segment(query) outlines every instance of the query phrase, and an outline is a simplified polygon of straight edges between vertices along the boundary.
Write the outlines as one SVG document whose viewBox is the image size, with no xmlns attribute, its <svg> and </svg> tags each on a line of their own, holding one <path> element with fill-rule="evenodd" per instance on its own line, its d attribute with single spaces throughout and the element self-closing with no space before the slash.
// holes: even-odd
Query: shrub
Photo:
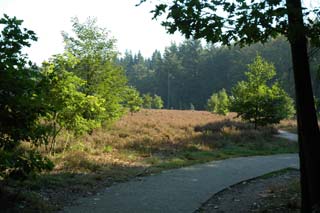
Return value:
<svg viewBox="0 0 320 213">
<path fill-rule="evenodd" d="M 131 113 L 137 112 L 140 111 L 141 107 L 143 103 L 143 99 L 141 98 L 139 93 L 135 88 L 131 87 L 129 87 L 126 91 L 126 92 L 124 100 L 125 100 L 123 104 L 126 108 L 128 108 Z"/>
<path fill-rule="evenodd" d="M 276 81 L 272 86 L 268 86 L 268 84 L 276 74 L 274 65 L 269 63 L 261 58 L 258 55 L 252 64 L 248 65 L 249 71 L 244 74 L 247 76 L 247 81 L 240 81 L 232 90 L 231 109 L 239 115 L 242 119 L 254 124 L 255 128 L 258 126 L 264 126 L 270 124 L 279 123 L 283 119 L 292 116 L 294 112 L 293 101 Z"/>
<path fill-rule="evenodd" d="M 144 94 L 142 97 L 143 101 L 143 105 L 142 103 L 143 108 L 147 109 L 151 109 L 152 107 L 152 102 L 153 100 L 151 95 L 149 94 Z"/>
<path fill-rule="evenodd" d="M 159 96 L 155 94 L 153 97 L 152 102 L 152 108 L 155 109 L 162 109 L 163 107 L 163 101 L 160 96 Z"/>
<path fill-rule="evenodd" d="M 223 89 L 218 92 L 219 93 L 213 93 L 211 97 L 208 99 L 206 108 L 207 108 L 208 111 L 219 114 L 226 115 L 227 115 L 229 111 L 229 107 L 230 101 L 225 89 Z"/>
</svg>

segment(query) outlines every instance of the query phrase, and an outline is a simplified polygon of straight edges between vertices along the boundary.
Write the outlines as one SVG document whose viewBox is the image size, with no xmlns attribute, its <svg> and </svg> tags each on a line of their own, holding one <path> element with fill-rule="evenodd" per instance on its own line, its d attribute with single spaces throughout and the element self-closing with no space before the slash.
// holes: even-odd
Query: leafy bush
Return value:
<svg viewBox="0 0 320 213">
<path fill-rule="evenodd" d="M 218 92 L 219 93 L 213 93 L 211 97 L 208 99 L 207 104 L 207 110 L 211 112 L 220 114 L 225 115 L 227 115 L 229 111 L 229 107 L 230 103 L 229 98 L 227 94 L 225 89 L 223 89 Z"/>
<path fill-rule="evenodd" d="M 153 98 L 152 97 L 150 94 L 143 94 L 142 98 L 143 102 L 142 107 L 143 105 L 143 108 L 147 109 L 151 109 L 152 107 Z"/>
<path fill-rule="evenodd" d="M 155 94 L 153 97 L 152 102 L 152 108 L 155 109 L 162 109 L 163 107 L 163 101 L 161 97 Z"/>
<path fill-rule="evenodd" d="M 162 96 L 159 96 L 155 94 L 153 96 L 148 93 L 147 94 L 143 94 L 142 97 L 142 107 L 146 109 L 162 109 L 163 107 L 163 101 L 161 97 Z"/>
<path fill-rule="evenodd" d="M 123 103 L 126 108 L 128 108 L 131 113 L 138 112 L 140 110 L 143 103 L 143 99 L 141 98 L 139 93 L 136 89 L 132 87 L 128 87 L 126 91 L 125 97 L 124 99 L 124 103 Z"/>
<path fill-rule="evenodd" d="M 252 64 L 248 65 L 249 71 L 245 73 L 248 80 L 239 82 L 232 90 L 233 95 L 231 101 L 232 110 L 237 113 L 243 119 L 255 125 L 255 128 L 269 124 L 279 123 L 283 119 L 292 116 L 294 112 L 293 101 L 276 81 L 272 86 L 268 86 L 269 81 L 271 81 L 276 74 L 274 66 L 261 58 L 258 55 Z"/>
</svg>

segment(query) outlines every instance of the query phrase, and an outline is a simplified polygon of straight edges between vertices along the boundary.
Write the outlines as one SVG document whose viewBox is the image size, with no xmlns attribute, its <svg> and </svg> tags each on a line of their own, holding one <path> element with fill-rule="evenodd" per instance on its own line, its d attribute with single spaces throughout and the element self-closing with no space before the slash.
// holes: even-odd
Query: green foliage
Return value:
<svg viewBox="0 0 320 213">
<path fill-rule="evenodd" d="M 121 67 L 110 64 L 105 64 L 104 71 L 99 77 L 104 80 L 97 85 L 94 95 L 99 96 L 105 100 L 103 107 L 105 108 L 105 122 L 113 121 L 121 117 L 125 111 L 125 108 L 122 103 L 126 102 L 127 92 L 131 88 L 127 84 L 127 80 L 124 73 L 123 69 Z"/>
<path fill-rule="evenodd" d="M 17 177 L 16 173 L 23 174 L 21 178 L 35 171 L 39 171 L 52 168 L 50 161 L 42 157 L 37 153 L 31 150 L 30 152 L 18 151 L 22 141 L 27 142 L 33 146 L 37 146 L 43 143 L 42 138 L 45 133 L 44 129 L 40 128 L 39 123 L 39 117 L 45 114 L 39 90 L 39 80 L 41 77 L 35 65 L 22 53 L 22 48 L 30 46 L 30 42 L 37 40 L 35 33 L 27 29 L 20 27 L 23 21 L 5 15 L 0 20 L 1 29 L 0 40 L 0 179 L 10 177 Z"/>
<path fill-rule="evenodd" d="M 152 97 L 150 94 L 143 94 L 142 98 L 143 102 L 142 107 L 143 105 L 143 108 L 147 109 L 151 109 L 152 107 L 153 98 Z"/>
<path fill-rule="evenodd" d="M 290 96 L 294 98 L 294 83 L 290 68 L 292 65 L 289 44 L 284 37 L 279 37 L 263 45 L 259 43 L 244 48 L 234 47 L 227 48 L 222 46 L 217 46 L 210 44 L 203 46 L 196 41 L 185 41 L 179 45 L 171 44 L 162 55 L 159 51 L 155 51 L 151 58 L 145 58 L 138 54 L 132 54 L 128 51 L 123 58 L 120 58 L 118 63 L 124 67 L 130 85 L 134 86 L 142 95 L 147 93 L 160 95 L 164 103 L 164 107 L 168 108 L 169 101 L 169 108 L 180 109 L 190 109 L 190 103 L 194 104 L 195 108 L 201 110 L 205 109 L 206 104 L 213 91 L 218 92 L 221 88 L 225 88 L 228 92 L 239 81 L 243 80 L 245 76 L 244 71 L 247 66 L 258 53 L 264 58 L 275 65 L 277 72 L 276 78 L 278 79 L 281 85 Z M 312 61 L 313 82 L 315 95 L 320 97 L 320 81 L 315 76 L 319 62 L 320 54 L 318 53 L 313 55 Z M 137 63 L 140 64 L 138 70 Z"/>
<path fill-rule="evenodd" d="M 63 33 L 67 60 L 71 60 L 76 59 L 76 63 L 71 67 L 65 69 L 72 72 L 85 81 L 81 90 L 87 95 L 100 97 L 104 99 L 103 107 L 105 108 L 104 115 L 105 122 L 110 122 L 120 117 L 124 113 L 125 109 L 122 105 L 126 100 L 128 87 L 126 78 L 122 68 L 113 63 L 117 53 L 115 49 L 115 39 L 110 38 L 108 31 L 106 29 L 98 27 L 96 23 L 97 19 L 87 19 L 85 23 L 80 23 L 77 18 L 72 18 L 72 24 L 74 36 L 70 36 L 66 33 Z"/>
<path fill-rule="evenodd" d="M 232 93 L 233 95 L 231 101 L 231 110 L 237 112 L 241 118 L 249 122 L 254 123 L 255 127 L 270 124 L 279 123 L 283 119 L 292 116 L 294 112 L 293 102 L 291 98 L 287 95 L 283 89 L 281 89 L 278 83 L 274 83 L 272 86 L 268 86 L 269 81 L 275 76 L 276 72 L 274 66 L 261 58 L 260 56 L 257 56 L 253 63 L 247 66 L 250 71 L 246 72 L 247 81 L 241 81 L 233 88 Z"/>
<path fill-rule="evenodd" d="M 103 150 L 103 152 L 107 153 L 111 153 L 113 151 L 113 147 L 110 145 L 106 145 Z"/>
<path fill-rule="evenodd" d="M 139 92 L 134 88 L 133 87 L 129 87 L 126 91 L 125 100 L 124 104 L 123 102 L 124 107 L 128 108 L 131 113 L 137 112 L 140 111 L 143 101 L 141 97 L 140 96 Z"/>
<path fill-rule="evenodd" d="M 229 107 L 230 103 L 229 98 L 227 94 L 225 89 L 223 89 L 218 92 L 219 93 L 213 93 L 211 97 L 208 99 L 207 104 L 207 110 L 211 112 L 220 114 L 225 115 L 227 115 L 229 111 Z"/>
<path fill-rule="evenodd" d="M 288 13 L 286 1 L 278 0 L 268 0 L 264 1 L 256 0 L 249 1 L 241 0 L 228 1 L 222 0 L 210 1 L 194 0 L 172 1 L 167 1 L 156 4 L 155 8 L 151 11 L 154 15 L 153 19 L 164 15 L 165 17 L 161 24 L 166 27 L 167 31 L 171 33 L 178 31 L 188 38 L 192 37 L 197 39 L 203 38 L 210 42 L 215 43 L 220 42 L 224 45 L 239 44 L 242 46 L 246 44 L 251 44 L 259 42 L 266 43 L 270 37 L 274 38 L 280 34 L 288 36 L 293 36 L 288 34 L 288 22 L 287 15 Z M 306 34 L 313 44 L 319 44 L 319 37 L 317 34 L 320 28 L 320 24 L 318 20 L 320 8 L 317 7 L 311 10 L 303 10 L 305 29 Z M 140 0 L 141 3 L 149 0 Z"/>
<path fill-rule="evenodd" d="M 218 109 L 219 100 L 218 99 L 218 95 L 217 93 L 213 93 L 211 97 L 208 99 L 206 108 L 207 110 L 208 111 L 217 113 Z"/>
<path fill-rule="evenodd" d="M 163 107 L 163 101 L 160 96 L 156 95 L 154 95 L 152 101 L 152 108 L 155 109 L 162 109 Z"/>
<path fill-rule="evenodd" d="M 58 135 L 63 129 L 74 135 L 79 135 L 89 131 L 100 126 L 103 116 L 105 110 L 103 106 L 105 101 L 102 98 L 90 95 L 87 95 L 80 91 L 85 82 L 74 74 L 65 70 L 65 64 L 71 63 L 73 62 L 67 62 L 65 57 L 57 55 L 51 62 L 43 64 L 42 73 L 44 77 L 43 85 L 44 89 L 43 93 L 45 103 L 47 108 L 47 112 L 43 119 L 44 123 L 50 130 L 47 136 L 52 139 L 47 139 L 47 144 L 50 144 L 50 152 L 54 153 L 57 134 Z"/>
<path fill-rule="evenodd" d="M 23 46 L 30 46 L 29 42 L 36 39 L 34 32 L 20 29 L 22 21 L 15 18 L 10 18 L 6 15 L 0 19 L 0 24 L 5 25 L 1 33 L 0 42 L 0 76 L 0 100 L 1 98 L 0 107 L 1 122 L 0 125 L 0 147 L 6 150 L 13 149 L 19 144 L 21 140 L 31 141 L 31 133 L 34 128 L 36 128 L 36 123 L 38 116 L 43 112 L 38 108 L 37 89 L 37 80 L 38 76 L 34 66 L 28 60 L 26 56 L 21 53 Z"/>
<path fill-rule="evenodd" d="M 163 107 L 163 101 L 161 97 L 155 94 L 156 95 L 151 96 L 150 93 L 146 93 L 148 94 L 143 94 L 142 97 L 142 107 L 146 109 L 162 109 Z"/>
</svg>

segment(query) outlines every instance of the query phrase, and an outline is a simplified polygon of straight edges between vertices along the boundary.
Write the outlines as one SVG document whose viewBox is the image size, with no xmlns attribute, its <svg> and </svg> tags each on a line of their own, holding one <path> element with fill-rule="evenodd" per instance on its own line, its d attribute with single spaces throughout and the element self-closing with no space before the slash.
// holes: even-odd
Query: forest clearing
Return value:
<svg viewBox="0 0 320 213">
<path fill-rule="evenodd" d="M 274 137 L 277 126 L 264 128 L 255 130 L 251 125 L 234 118 L 235 114 L 231 113 L 227 116 L 217 115 L 205 111 L 177 110 L 143 110 L 139 112 L 126 115 L 115 123 L 112 127 L 98 129 L 89 134 L 74 139 L 65 150 L 65 139 L 63 135 L 58 138 L 57 153 L 53 156 L 45 153 L 56 166 L 51 172 L 44 172 L 37 176 L 18 183 L 14 181 L 14 188 L 10 190 L 23 190 L 18 197 L 8 200 L 8 204 L 12 204 L 22 199 L 21 205 L 16 208 L 36 208 L 37 211 L 50 209 L 55 210 L 81 196 L 90 195 L 103 186 L 109 186 L 117 182 L 126 181 L 133 177 L 147 175 L 165 170 L 216 160 L 242 156 L 267 155 L 282 153 L 295 153 L 298 149 L 297 144 L 287 140 Z M 278 125 L 282 128 L 294 128 L 294 121 L 287 120 Z"/>
<path fill-rule="evenodd" d="M 154 184 L 142 179 L 162 178 L 163 187 L 178 193 L 176 198 L 201 193 L 207 195 L 237 183 L 281 169 L 291 168 L 300 169 L 300 175 L 294 174 L 296 178 L 300 177 L 301 195 L 297 183 L 284 183 L 284 189 L 293 186 L 301 212 L 320 212 L 320 175 L 318 171 L 320 143 L 319 119 L 320 115 L 320 36 L 320 5 L 300 0 L 207 1 L 194 0 L 158 2 L 139 0 L 133 5 L 112 3 L 105 5 L 99 2 L 78 1 L 65 6 L 68 15 L 60 18 L 63 22 L 56 22 L 56 14 L 44 13 L 32 20 L 15 9 L 22 8 L 30 14 L 37 14 L 35 8 L 18 1 L 1 3 L 0 34 L 0 192 L 1 212 L 46 212 L 63 211 L 81 197 L 91 198 L 103 188 L 115 189 L 115 195 L 122 200 L 117 194 L 121 189 L 113 186 L 128 185 L 141 177 L 141 184 L 134 193 L 142 189 L 140 198 L 147 194 L 143 190 Z M 132 19 L 146 12 L 153 14 L 132 22 L 117 22 L 128 12 L 113 14 L 112 18 L 106 18 L 122 29 L 130 31 L 113 34 L 108 28 L 98 26 L 97 9 L 107 8 L 113 11 L 142 8 L 150 2 L 149 6 L 132 15 Z M 186 38 L 166 46 L 158 36 L 147 36 L 140 43 L 130 38 L 141 38 L 153 30 L 141 20 L 156 18 L 169 34 L 177 33 Z M 198 175 L 180 184 L 173 181 L 171 185 L 165 182 L 188 168 Z M 214 188 L 194 184 L 192 192 L 187 195 L 184 190 L 189 182 L 210 182 Z M 139 50 L 146 48 L 148 39 L 159 46 L 147 55 Z M 59 30 L 60 36 L 44 40 L 54 26 L 55 33 Z M 25 50 L 37 43 L 42 49 L 34 59 L 36 49 Z M 82 7 L 84 12 L 71 17 L 70 11 Z M 120 51 L 117 39 L 128 42 Z M 73 212 L 79 213 L 87 208 L 78 207 Z M 212 171 L 219 164 L 223 172 Z M 44 19 L 51 16 L 54 25 Z M 135 43 L 137 52 L 128 47 Z M 93 16 L 87 13 L 92 5 Z M 162 174 L 176 172 L 172 177 Z M 191 209 L 205 201 L 199 200 Z M 108 205 L 115 201 L 111 195 Z M 139 212 L 141 205 L 132 208 Z M 130 28 L 142 24 L 144 28 Z M 51 1 L 53 9 L 58 2 Z M 190 176 L 182 174 L 180 180 Z M 50 49 L 49 44 L 60 48 Z M 286 179 L 287 173 L 278 177 Z M 154 207 L 152 200 L 147 207 Z M 101 210 L 106 211 L 102 201 Z M 47 7 L 36 10 L 47 11 Z M 177 213 L 173 207 L 169 212 Z M 71 21 L 67 27 L 66 19 Z M 207 168 L 212 163 L 216 165 Z"/>
</svg>

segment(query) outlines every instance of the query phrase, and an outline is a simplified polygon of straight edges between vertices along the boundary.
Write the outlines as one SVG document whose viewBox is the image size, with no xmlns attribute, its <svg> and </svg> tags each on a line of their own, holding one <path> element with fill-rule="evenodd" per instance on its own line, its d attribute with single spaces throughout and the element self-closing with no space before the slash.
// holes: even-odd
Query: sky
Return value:
<svg viewBox="0 0 320 213">
<path fill-rule="evenodd" d="M 98 25 L 109 30 L 111 35 L 117 40 L 117 48 L 119 52 L 123 54 L 126 50 L 130 50 L 134 53 L 141 51 L 142 55 L 149 58 L 156 49 L 162 51 L 173 42 L 179 43 L 183 41 L 183 37 L 177 33 L 173 35 L 167 34 L 165 30 L 161 25 L 159 21 L 152 20 L 152 15 L 149 11 L 154 7 L 149 3 L 145 3 L 138 7 L 135 6 L 140 0 L 0 0 L 0 18 L 4 12 L 10 16 L 14 16 L 25 21 L 23 26 L 36 32 L 39 40 L 26 50 L 31 60 L 39 64 L 54 54 L 63 53 L 63 43 L 61 33 L 62 31 L 71 32 L 71 18 L 77 16 L 82 23 L 89 17 L 96 17 L 98 20 Z M 320 0 L 303 0 L 305 6 L 312 8 L 315 5 L 319 5 Z"/>
<path fill-rule="evenodd" d="M 23 26 L 35 32 L 39 38 L 37 42 L 33 43 L 31 47 L 26 50 L 31 60 L 39 64 L 54 54 L 63 53 L 63 43 L 61 33 L 62 31 L 71 32 L 71 18 L 77 16 L 81 22 L 85 21 L 87 17 L 96 17 L 98 21 L 98 25 L 109 30 L 111 35 L 117 40 L 117 49 L 123 54 L 126 50 L 130 50 L 134 53 L 141 51 L 142 55 L 149 58 L 156 49 L 162 51 L 173 42 L 179 43 L 184 39 L 181 35 L 177 33 L 173 35 L 167 34 L 164 28 L 160 25 L 160 21 L 152 20 L 152 15 L 149 11 L 154 8 L 148 2 L 138 7 L 134 7 L 140 0 L 0 0 L 0 18 L 5 13 L 10 16 L 15 16 L 19 19 L 24 20 Z"/>
</svg>

